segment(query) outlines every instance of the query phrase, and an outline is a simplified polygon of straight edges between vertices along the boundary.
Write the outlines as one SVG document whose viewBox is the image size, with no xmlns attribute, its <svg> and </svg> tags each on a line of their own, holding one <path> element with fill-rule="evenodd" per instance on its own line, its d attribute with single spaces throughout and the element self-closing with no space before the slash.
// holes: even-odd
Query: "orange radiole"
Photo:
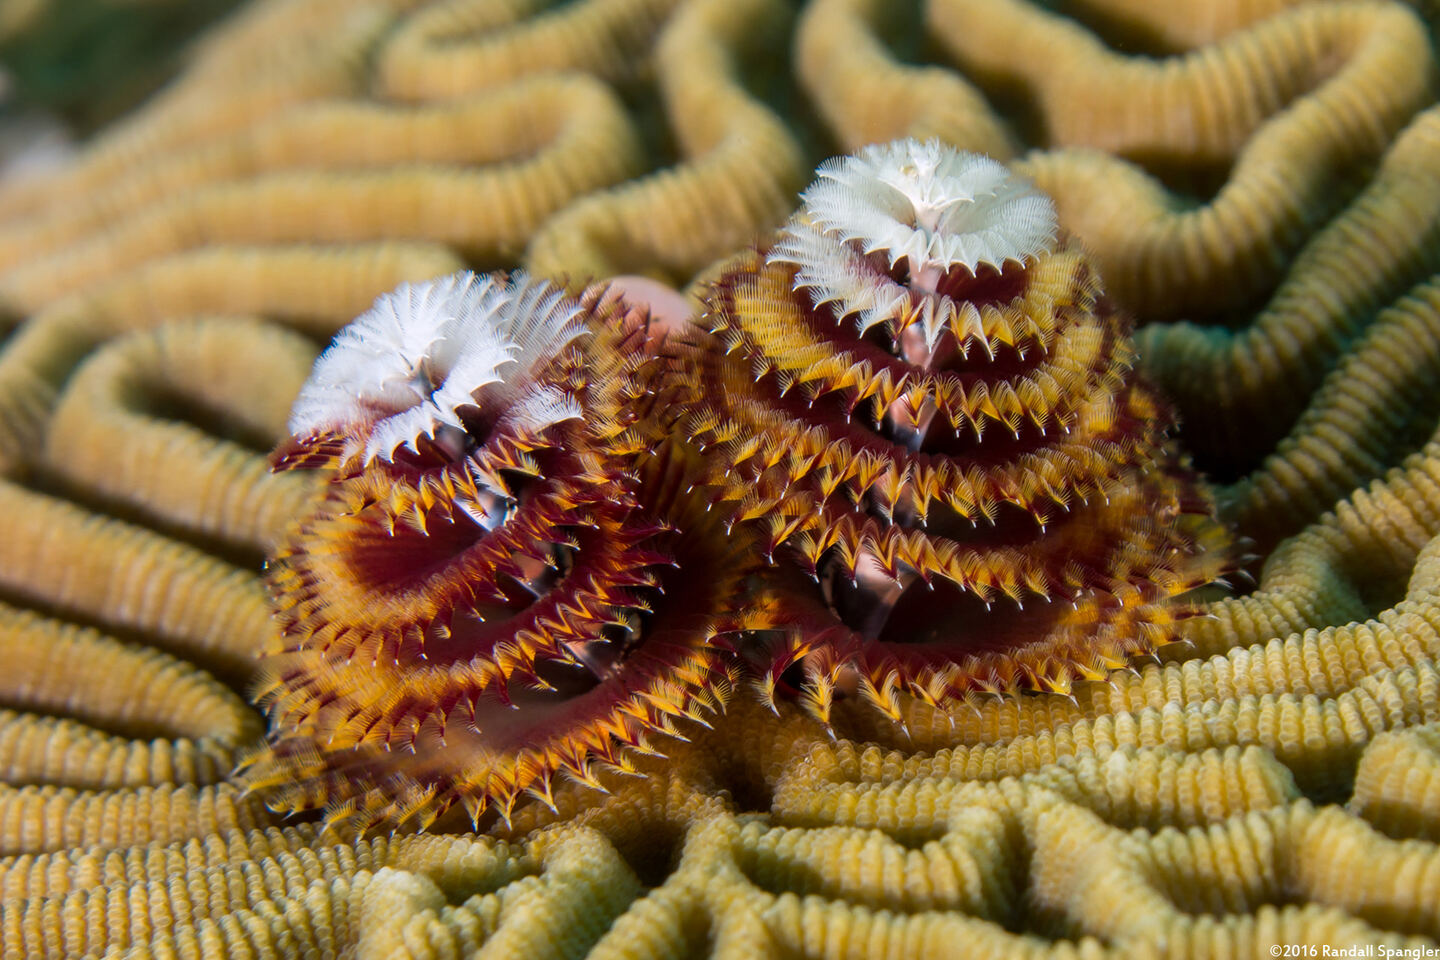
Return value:
<svg viewBox="0 0 1440 960">
<path fill-rule="evenodd" d="M 1076 679 L 1095 680 L 1175 637 L 1175 623 L 1197 609 L 1174 598 L 1217 578 L 1236 564 L 1231 539 L 1165 436 L 1173 417 L 1151 389 L 1133 375 L 1129 323 L 1112 305 L 1082 250 L 1059 230 L 1052 201 L 995 161 L 933 142 L 908 140 L 874 146 L 825 164 L 778 238 L 736 258 L 714 284 L 705 316 L 724 350 L 707 358 L 709 376 L 723 385 L 687 419 L 686 432 L 707 451 L 711 496 L 761 532 L 767 555 L 810 574 L 817 590 L 772 581 L 772 609 L 789 630 L 771 635 L 758 657 L 762 697 L 788 685 L 822 721 L 838 693 L 854 692 L 898 720 L 902 692 L 944 708 L 977 692 L 1047 691 L 1066 695 Z"/>
<path fill-rule="evenodd" d="M 322 468 L 334 471 L 323 503 L 296 524 L 268 567 L 280 640 L 265 660 L 259 696 L 272 718 L 268 745 L 249 760 L 246 777 L 282 810 L 326 808 L 329 825 L 425 824 L 458 803 L 477 821 L 489 809 L 504 817 L 526 795 L 549 804 L 556 775 L 597 786 L 600 770 L 633 770 L 633 757 L 655 752 L 650 739 L 720 709 L 731 690 L 734 666 L 707 639 L 741 588 L 745 539 L 728 540 L 715 518 L 691 515 L 686 455 L 665 442 L 668 424 L 684 407 L 663 338 L 650 335 L 647 316 L 596 287 L 579 298 L 522 275 L 460 273 L 386 293 L 323 354 L 294 407 L 288 441 L 273 455 L 277 469 Z"/>
<path fill-rule="evenodd" d="M 779 235 L 733 259 L 710 288 L 700 325 L 661 333 L 645 312 L 601 285 L 576 296 L 522 275 L 460 273 L 384 294 L 325 351 L 297 401 L 275 466 L 331 470 L 326 497 L 292 529 L 268 569 L 280 635 L 259 690 L 273 723 L 267 746 L 249 759 L 247 777 L 283 810 L 325 808 L 331 826 L 426 825 L 451 807 L 507 817 L 526 796 L 551 805 L 557 776 L 598 787 L 602 771 L 635 772 L 635 758 L 722 709 L 738 684 L 772 705 L 789 697 L 827 724 L 836 698 L 859 697 L 898 721 L 906 695 L 946 710 L 979 693 L 1066 692 L 1174 639 L 1177 622 L 1197 611 L 1183 596 L 1235 566 L 1234 544 L 1168 440 L 1171 414 L 1133 373 L 1129 331 L 1079 247 L 1062 235 L 1050 200 L 992 160 L 932 143 L 900 140 L 827 163 Z"/>
</svg>

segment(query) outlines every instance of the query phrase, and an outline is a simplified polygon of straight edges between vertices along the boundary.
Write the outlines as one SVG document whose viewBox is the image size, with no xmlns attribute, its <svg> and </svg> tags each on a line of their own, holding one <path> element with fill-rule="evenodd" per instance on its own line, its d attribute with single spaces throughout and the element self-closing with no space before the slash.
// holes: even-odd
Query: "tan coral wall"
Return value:
<svg viewBox="0 0 1440 960">
<path fill-rule="evenodd" d="M 1271 944 L 1434 948 L 1440 940 L 1440 435 L 1440 134 L 1433 6 L 1321 0 L 1085 0 L 1045 6 L 1012 0 L 575 0 L 259 0 L 196 45 L 176 82 L 48 177 L 0 187 L 0 955 L 374 956 L 437 955 L 656 957 L 1085 956 L 1268 956 Z M 269 475 L 262 459 L 311 360 L 332 332 L 394 284 L 470 266 L 528 266 L 572 281 L 630 271 L 681 285 L 786 217 L 813 164 L 833 152 L 903 135 L 936 136 L 1010 160 L 1056 197 L 1063 225 L 1097 258 L 1110 293 L 1138 322 L 1142 369 L 1175 399 L 1184 443 L 1215 477 L 1229 518 L 1256 544 L 1255 585 L 1215 594 L 1183 644 L 1068 698 L 975 699 L 943 715 L 912 704 L 903 727 L 841 703 L 832 737 L 790 705 L 776 718 L 747 701 L 603 797 L 577 787 L 517 812 L 513 838 L 457 835 L 343 838 L 287 826 L 229 780 L 234 759 L 262 730 L 246 690 L 271 621 L 257 572 L 265 551 L 314 490 L 302 478 Z"/>
</svg>

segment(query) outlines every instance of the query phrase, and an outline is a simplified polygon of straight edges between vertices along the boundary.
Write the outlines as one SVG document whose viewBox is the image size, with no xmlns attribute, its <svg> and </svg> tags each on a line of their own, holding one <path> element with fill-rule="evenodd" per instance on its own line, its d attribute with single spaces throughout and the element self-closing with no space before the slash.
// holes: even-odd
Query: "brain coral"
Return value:
<svg viewBox="0 0 1440 960">
<path fill-rule="evenodd" d="M 963 955 L 1268 956 L 1271 944 L 1434 948 L 1440 941 L 1436 730 L 1440 725 L 1440 183 L 1434 4 L 1371 0 L 1178 1 L 844 0 L 516 0 L 256 0 L 203 36 L 172 83 L 47 175 L 0 182 L 0 637 L 0 954 L 30 956 L 414 955 L 828 957 Z M 625 271 L 684 286 L 784 221 L 814 166 L 830 155 L 905 136 L 931 137 L 1004 160 L 1055 199 L 1058 225 L 1092 257 L 1116 306 L 1137 323 L 1138 367 L 1174 401 L 1180 443 L 1212 480 L 1217 504 L 1262 558 L 1152 660 L 1059 695 L 984 698 L 947 716 L 907 699 L 900 723 L 841 702 L 826 727 L 783 699 L 779 716 L 738 697 L 712 731 L 692 723 L 637 771 L 556 785 L 552 801 L 445 833 L 337 837 L 306 817 L 286 826 L 230 774 L 263 727 L 247 699 L 275 632 L 259 567 L 291 522 L 331 493 L 314 472 L 269 473 L 265 459 L 321 346 L 386 289 L 459 270 L 520 266 L 571 286 Z"/>
</svg>

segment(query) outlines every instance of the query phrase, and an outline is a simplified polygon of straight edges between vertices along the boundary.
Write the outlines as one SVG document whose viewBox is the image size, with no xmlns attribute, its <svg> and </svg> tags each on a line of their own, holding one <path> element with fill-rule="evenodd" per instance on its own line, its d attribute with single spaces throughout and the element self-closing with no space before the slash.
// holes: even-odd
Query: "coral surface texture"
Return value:
<svg viewBox="0 0 1440 960">
<path fill-rule="evenodd" d="M 1412 0 L 250 0 L 182 47 L 170 82 L 58 161 L 0 177 L 0 957 L 760 958 L 1440 956 L 1440 6 Z M 966 155 L 955 177 L 989 186 L 953 210 L 914 192 L 914 221 L 895 231 L 894 194 L 838 195 L 871 172 L 904 193 L 915 165 L 884 152 L 902 139 Z M 459 303 L 485 316 L 516 306 L 496 339 L 410 359 L 398 321 Z M 497 686 L 515 695 L 513 721 L 491 700 L 478 708 L 509 740 L 424 725 Z M 538 607 L 556 597 L 528 633 L 441 622 L 434 611 L 463 602 L 508 616 Z M 432 570 L 429 594 L 336 593 L 356 572 Z M 1017 230 L 952 242 L 939 227 L 989 211 Z M 0 1 L 0 32 L 15 32 L 56 4 Z M 482 646 L 491 665 L 469 675 L 442 653 Z M 350 367 L 379 376 L 371 394 L 349 392 Z M 455 399 L 446 387 L 464 374 L 486 391 Z M 650 631 L 617 665 L 614 637 Z M 472 545 L 503 543 L 467 568 Z M 317 645 L 334 661 L 305 672 Z"/>
</svg>

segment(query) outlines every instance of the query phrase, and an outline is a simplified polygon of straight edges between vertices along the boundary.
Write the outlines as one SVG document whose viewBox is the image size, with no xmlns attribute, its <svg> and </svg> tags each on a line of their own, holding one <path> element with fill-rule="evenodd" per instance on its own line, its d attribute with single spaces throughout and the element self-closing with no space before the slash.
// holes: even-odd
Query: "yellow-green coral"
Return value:
<svg viewBox="0 0 1440 960">
<path fill-rule="evenodd" d="M 1272 943 L 1435 947 L 1439 868 L 1440 412 L 1435 403 L 1440 323 L 1434 4 L 1088 0 L 1062 5 L 926 0 L 900 10 L 872 0 L 714 1 L 259 0 L 199 43 L 179 79 L 48 177 L 0 184 L 0 663 L 0 955 L 254 955 L 750 956 L 1107 955 L 1266 956 Z M 1121 308 L 1155 323 L 1138 331 L 1142 368 L 1176 399 L 1182 434 L 1240 532 L 1256 541 L 1258 585 L 1203 597 L 1211 617 L 1188 622 L 1183 643 L 1068 697 L 973 698 L 946 713 L 908 703 L 903 727 L 845 701 L 833 711 L 834 734 L 783 702 L 779 719 L 746 701 L 599 794 L 574 784 L 516 812 L 510 839 L 453 834 L 355 839 L 286 826 L 228 779 L 235 757 L 261 730 L 244 696 L 270 629 L 258 558 L 311 490 L 262 464 L 309 361 L 338 327 L 400 281 L 519 262 L 576 280 L 623 270 L 683 282 L 784 219 L 810 166 L 829 154 L 902 135 L 936 136 L 1016 162 L 1057 198 L 1063 225 L 1096 259 Z"/>
<path fill-rule="evenodd" d="M 1355 787 L 1348 806 L 1353 812 L 1369 821 L 1386 834 L 1397 838 L 1440 839 L 1433 813 L 1433 798 L 1436 780 L 1440 775 L 1440 725 L 1431 723 L 1378 735 L 1362 756 L 1356 772 Z"/>
</svg>

